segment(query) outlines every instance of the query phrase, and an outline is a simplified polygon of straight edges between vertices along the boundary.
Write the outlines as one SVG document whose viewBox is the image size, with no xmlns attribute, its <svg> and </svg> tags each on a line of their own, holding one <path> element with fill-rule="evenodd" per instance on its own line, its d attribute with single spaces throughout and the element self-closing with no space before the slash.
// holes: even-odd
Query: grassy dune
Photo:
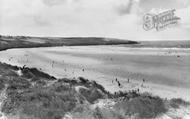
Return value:
<svg viewBox="0 0 190 119">
<path fill-rule="evenodd" d="M 107 91 L 99 84 L 94 81 L 90 81 L 82 77 L 75 79 L 57 79 L 34 68 L 30 68 L 24 67 L 22 68 L 5 64 L 0 63 L 0 85 L 1 93 L 4 89 L 6 92 L 6 100 L 3 101 L 1 108 L 1 110 L 8 118 L 13 119 L 17 118 L 20 119 L 62 119 L 63 117 L 70 116 L 77 119 L 125 119 L 129 118 L 142 119 L 150 119 L 155 118 L 167 112 L 170 108 L 176 109 L 190 104 L 180 99 L 165 100 L 156 96 L 153 96 L 147 93 L 140 94 L 136 91 L 124 92 L 117 92 L 114 94 L 112 94 Z"/>
</svg>

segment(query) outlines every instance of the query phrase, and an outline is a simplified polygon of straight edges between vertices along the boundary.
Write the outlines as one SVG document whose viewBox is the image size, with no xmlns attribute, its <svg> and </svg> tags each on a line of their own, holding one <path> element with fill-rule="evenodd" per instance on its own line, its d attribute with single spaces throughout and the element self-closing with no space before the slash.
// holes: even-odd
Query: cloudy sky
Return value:
<svg viewBox="0 0 190 119">
<path fill-rule="evenodd" d="M 0 34 L 7 35 L 19 35 L 42 36 L 61 36 L 65 37 L 76 36 L 88 36 L 107 37 L 120 38 L 134 40 L 190 40 L 190 0 L 0 0 Z M 176 15 L 180 17 L 181 19 L 180 23 L 174 27 L 168 28 L 162 31 L 150 30 L 152 31 L 146 31 L 142 28 L 143 20 L 142 21 L 143 15 L 149 12 L 157 12 L 166 10 L 176 8 Z"/>
</svg>

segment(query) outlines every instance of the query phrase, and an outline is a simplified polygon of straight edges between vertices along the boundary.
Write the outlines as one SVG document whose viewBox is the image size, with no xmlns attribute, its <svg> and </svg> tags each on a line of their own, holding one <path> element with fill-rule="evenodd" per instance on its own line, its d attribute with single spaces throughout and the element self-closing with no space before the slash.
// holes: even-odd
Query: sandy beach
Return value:
<svg viewBox="0 0 190 119">
<path fill-rule="evenodd" d="M 180 48 L 130 48 L 123 46 L 73 46 L 71 47 L 67 46 L 62 47 L 40 48 L 16 49 L 12 49 L 0 52 L 0 61 L 13 65 L 22 66 L 26 65 L 28 67 L 35 67 L 58 78 L 68 77 L 69 78 L 76 78 L 80 76 L 96 81 L 104 86 L 107 91 L 113 92 L 121 90 L 123 91 L 134 90 L 139 89 L 141 93 L 148 91 L 154 95 L 158 95 L 164 98 L 175 98 L 179 97 L 186 100 L 190 100 L 190 87 L 189 89 L 190 81 L 190 49 Z M 121 84 L 120 88 L 115 80 L 117 79 Z"/>
</svg>

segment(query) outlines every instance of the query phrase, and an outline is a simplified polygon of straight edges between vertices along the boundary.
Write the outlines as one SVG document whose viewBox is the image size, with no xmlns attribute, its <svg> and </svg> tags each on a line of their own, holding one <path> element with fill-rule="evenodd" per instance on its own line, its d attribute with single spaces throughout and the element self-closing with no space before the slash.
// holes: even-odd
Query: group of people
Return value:
<svg viewBox="0 0 190 119">
<path fill-rule="evenodd" d="M 117 82 L 118 87 L 121 88 L 122 86 L 119 80 L 118 80 L 116 77 L 115 82 Z M 128 77 L 128 84 L 130 80 Z M 112 82 L 113 83 L 114 83 L 113 79 Z"/>
<path fill-rule="evenodd" d="M 120 86 L 121 88 L 121 83 L 120 82 L 116 77 L 115 82 L 117 82 L 119 88 Z M 112 80 L 112 83 L 114 83 L 114 80 Z"/>
<path fill-rule="evenodd" d="M 117 82 L 118 87 L 121 88 L 122 86 L 119 80 L 118 80 L 116 77 L 115 82 Z M 145 82 L 147 81 L 143 78 L 142 81 L 141 87 L 143 87 Z M 127 82 L 130 83 L 130 78 L 129 79 L 128 77 Z M 112 83 L 114 83 L 114 80 L 112 80 Z M 136 91 L 139 92 L 139 89 Z"/>
<path fill-rule="evenodd" d="M 116 78 L 115 80 L 117 83 L 119 88 L 120 86 L 121 88 L 121 84 L 120 81 Z"/>
</svg>

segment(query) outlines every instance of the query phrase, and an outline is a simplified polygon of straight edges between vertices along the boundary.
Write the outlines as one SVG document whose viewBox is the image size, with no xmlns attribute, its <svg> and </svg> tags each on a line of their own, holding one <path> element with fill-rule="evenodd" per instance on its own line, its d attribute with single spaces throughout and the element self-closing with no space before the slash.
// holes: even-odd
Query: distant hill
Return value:
<svg viewBox="0 0 190 119">
<path fill-rule="evenodd" d="M 144 41 L 136 42 L 138 41 L 127 40 L 112 38 L 94 37 L 39 37 L 21 36 L 1 36 L 0 34 L 0 50 L 3 50 L 15 48 L 25 48 L 44 47 L 65 46 L 80 46 L 99 45 L 123 45 L 127 47 L 139 47 L 139 48 L 143 47 L 147 47 L 166 48 L 174 48 L 172 47 L 179 48 L 190 48 L 190 41 Z"/>
<path fill-rule="evenodd" d="M 137 44 L 136 44 L 131 47 L 144 47 L 159 48 L 190 48 L 190 41 L 184 41 L 186 40 L 182 41 L 142 41 Z M 126 45 L 127 47 L 131 45 Z"/>
<path fill-rule="evenodd" d="M 125 40 L 110 38 L 92 37 L 69 37 L 65 38 L 59 37 L 37 37 L 19 36 L 0 36 L 0 50 L 4 50 L 14 48 L 26 48 L 41 47 L 45 47 L 62 46 L 79 46 L 96 45 L 112 45 L 129 44 L 138 44 L 138 42 L 134 41 Z"/>
</svg>

